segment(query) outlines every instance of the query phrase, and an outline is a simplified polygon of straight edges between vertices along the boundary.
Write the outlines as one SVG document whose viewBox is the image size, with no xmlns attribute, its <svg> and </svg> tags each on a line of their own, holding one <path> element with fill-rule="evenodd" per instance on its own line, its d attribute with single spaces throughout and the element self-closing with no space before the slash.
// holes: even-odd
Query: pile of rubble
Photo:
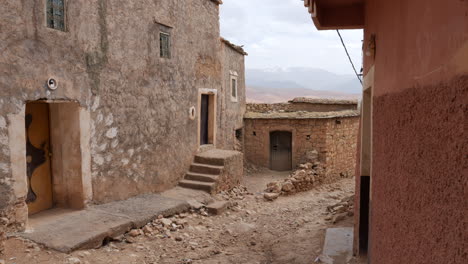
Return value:
<svg viewBox="0 0 468 264">
<path fill-rule="evenodd" d="M 296 193 L 310 190 L 319 185 L 324 183 L 325 177 L 325 169 L 322 165 L 318 160 L 318 151 L 311 151 L 307 154 L 308 160 L 306 163 L 299 165 L 298 169 L 291 173 L 289 177 L 281 181 L 272 182 L 267 185 L 266 193 L 264 194 L 264 198 L 268 200 L 272 200 L 276 199 L 279 195 L 288 195 Z"/>
<path fill-rule="evenodd" d="M 177 233 L 180 230 L 184 229 L 188 222 L 185 218 L 190 215 L 187 213 L 182 213 L 171 218 L 165 218 L 161 215 L 156 219 L 146 225 L 140 229 L 133 229 L 124 236 L 123 240 L 128 243 L 136 243 L 136 237 L 144 235 L 144 236 L 152 238 L 173 238 L 177 241 L 181 241 L 183 240 L 182 236 L 178 236 Z"/>
<path fill-rule="evenodd" d="M 347 217 L 350 217 L 354 215 L 354 195 L 351 196 L 343 198 L 340 202 L 333 205 L 327 207 L 328 216 L 324 219 L 327 220 L 333 222 L 331 223 L 336 223 L 343 220 Z"/>
<path fill-rule="evenodd" d="M 249 192 L 245 186 L 244 186 L 241 185 L 237 186 L 228 191 L 221 191 L 219 195 L 225 200 L 244 200 L 247 195 L 253 195 L 253 194 Z"/>
<path fill-rule="evenodd" d="M 5 231 L 8 224 L 8 219 L 3 217 L 1 218 L 0 219 L 0 264 L 3 263 L 2 257 L 4 256 L 4 245 L 6 238 L 6 236 Z"/>
</svg>

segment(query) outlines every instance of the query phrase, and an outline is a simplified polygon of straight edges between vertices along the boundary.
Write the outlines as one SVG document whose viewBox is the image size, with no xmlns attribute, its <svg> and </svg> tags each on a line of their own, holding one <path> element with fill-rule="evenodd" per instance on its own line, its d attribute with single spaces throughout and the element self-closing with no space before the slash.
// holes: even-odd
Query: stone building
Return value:
<svg viewBox="0 0 468 264">
<path fill-rule="evenodd" d="M 319 161 L 324 165 L 326 177 L 331 180 L 343 177 L 350 177 L 354 175 L 356 145 L 359 119 L 358 102 L 349 100 L 314 99 L 306 98 L 296 98 L 287 103 L 269 104 L 248 104 L 245 118 L 245 157 L 247 162 L 274 170 L 284 171 L 291 170 L 301 163 L 306 162 L 311 151 L 317 151 Z"/>
<path fill-rule="evenodd" d="M 182 179 L 197 153 L 209 149 L 235 150 L 240 146 L 235 132 L 241 127 L 245 104 L 244 50 L 220 38 L 219 15 L 220 0 L 154 0 L 116 1 L 96 0 L 88 1 L 41 0 L 37 1 L 4 1 L 0 6 L 0 171 L 0 217 L 5 217 L 9 230 L 24 230 L 29 215 L 54 207 L 80 209 L 90 205 L 125 199 L 139 194 L 162 191 L 174 186 Z M 242 173 L 242 164 L 237 163 L 237 174 Z M 230 152 L 235 156 L 243 156 L 238 152 Z"/>
<path fill-rule="evenodd" d="M 383 0 L 304 0 L 316 27 L 321 30 L 352 29 L 364 29 L 363 53 L 364 57 L 363 101 L 356 175 L 355 254 L 368 257 L 368 263 L 391 264 L 398 262 L 415 264 L 436 263 L 466 263 L 468 258 L 467 237 L 467 182 L 466 158 L 468 143 L 466 120 L 468 91 L 468 1 L 404 0 L 389 1 Z"/>
</svg>

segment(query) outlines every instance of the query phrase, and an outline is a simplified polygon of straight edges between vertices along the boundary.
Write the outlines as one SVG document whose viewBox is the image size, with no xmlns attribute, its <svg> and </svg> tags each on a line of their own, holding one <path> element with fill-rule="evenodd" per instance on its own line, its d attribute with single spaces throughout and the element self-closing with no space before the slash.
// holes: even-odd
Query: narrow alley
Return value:
<svg viewBox="0 0 468 264">
<path fill-rule="evenodd" d="M 162 218 L 154 221 L 141 229 L 131 231 L 125 235 L 115 238 L 99 249 L 77 251 L 70 254 L 65 254 L 45 249 L 32 242 L 10 237 L 6 249 L 6 263 L 26 264 L 53 263 L 73 264 L 130 263 L 165 263 L 170 264 L 181 263 L 195 263 L 212 264 L 216 263 L 275 264 L 286 264 L 290 263 L 307 264 L 313 263 L 320 256 L 326 228 L 339 226 L 352 227 L 352 217 L 340 218 L 337 223 L 333 223 L 334 215 L 327 208 L 348 200 L 354 191 L 354 179 L 344 179 L 336 183 L 323 185 L 313 190 L 289 196 L 283 196 L 274 201 L 264 200 L 263 192 L 268 182 L 285 178 L 289 173 L 261 169 L 246 176 L 243 185 L 249 188 L 238 187 L 229 192 L 217 195 L 213 198 L 231 203 L 230 208 L 218 215 L 212 215 L 203 209 L 193 209 L 189 212 L 179 214 L 169 218 Z"/>
</svg>

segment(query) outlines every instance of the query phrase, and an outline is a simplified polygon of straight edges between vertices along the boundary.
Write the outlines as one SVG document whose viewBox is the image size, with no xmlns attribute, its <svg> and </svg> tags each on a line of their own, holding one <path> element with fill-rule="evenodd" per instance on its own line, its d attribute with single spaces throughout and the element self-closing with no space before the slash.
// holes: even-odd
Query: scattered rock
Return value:
<svg viewBox="0 0 468 264">
<path fill-rule="evenodd" d="M 141 235 L 140 230 L 136 229 L 132 229 L 128 234 L 132 237 L 136 237 L 140 235 L 140 233 Z"/>
<path fill-rule="evenodd" d="M 68 258 L 67 260 L 69 264 L 81 264 L 81 260 L 79 258 L 73 257 Z"/>
<path fill-rule="evenodd" d="M 264 193 L 264 198 L 269 201 L 272 201 L 276 199 L 280 196 L 280 193 Z"/>
<path fill-rule="evenodd" d="M 130 244 L 136 243 L 136 239 L 133 237 L 127 237 L 125 241 Z"/>
<path fill-rule="evenodd" d="M 287 192 L 289 192 L 293 190 L 294 189 L 294 185 L 290 182 L 285 182 L 287 183 L 284 183 L 282 187 L 282 191 Z"/>
<path fill-rule="evenodd" d="M 281 193 L 282 188 L 281 183 L 277 182 L 272 182 L 267 184 L 267 188 L 266 191 L 272 193 Z"/>
<path fill-rule="evenodd" d="M 172 223 L 173 222 L 169 219 L 165 218 L 161 219 L 160 220 L 160 221 L 163 225 L 167 227 L 171 225 Z"/>
<path fill-rule="evenodd" d="M 347 217 L 347 213 L 342 213 L 335 215 L 332 220 L 332 221 L 334 224 L 345 219 Z"/>
<path fill-rule="evenodd" d="M 211 204 L 206 207 L 208 213 L 215 215 L 219 215 L 226 211 L 226 210 L 228 207 L 229 203 L 225 201 L 219 201 Z"/>
</svg>

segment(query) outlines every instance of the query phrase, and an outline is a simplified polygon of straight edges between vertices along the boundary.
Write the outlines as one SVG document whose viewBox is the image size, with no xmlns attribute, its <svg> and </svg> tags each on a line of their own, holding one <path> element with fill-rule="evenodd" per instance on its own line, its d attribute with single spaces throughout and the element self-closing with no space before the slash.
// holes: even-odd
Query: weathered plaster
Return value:
<svg viewBox="0 0 468 264">
<path fill-rule="evenodd" d="M 28 101 L 44 100 L 50 103 L 73 102 L 81 106 L 78 120 L 80 145 L 76 155 L 81 156 L 81 186 L 85 203 L 101 203 L 128 198 L 138 194 L 163 191 L 176 185 L 185 173 L 198 149 L 197 121 L 189 118 L 188 107 L 198 106 L 199 89 L 205 87 L 216 89 L 219 96 L 223 90 L 223 60 L 219 36 L 219 4 L 205 0 L 182 1 L 142 0 L 131 1 L 117 0 L 111 3 L 107 0 L 67 1 L 67 29 L 65 33 L 45 27 L 44 6 L 45 0 L 35 1 L 8 1 L 0 6 L 0 73 L 0 114 L 5 120 L 10 133 L 5 133 L 2 128 L 5 122 L 0 119 L 0 144 L 5 141 L 12 142 L 0 151 L 0 191 L 5 194 L 0 197 L 0 206 L 4 201 L 8 208 L 0 208 L 4 212 L 21 212 L 24 216 L 25 174 L 24 107 Z M 159 58 L 159 25 L 154 21 L 161 21 L 171 26 L 172 59 Z M 216 135 L 233 135 L 231 127 L 225 128 L 222 122 L 216 122 Z M 58 80 L 58 90 L 49 91 L 45 84 L 50 76 Z M 217 137 L 225 148 L 232 149 L 231 142 Z M 223 108 L 217 108 L 218 120 L 223 112 Z M 221 95 L 215 103 L 221 107 Z M 243 72 L 243 68 L 237 68 L 237 72 Z M 238 122 L 235 128 L 243 126 Z M 10 165 L 12 159 L 17 165 Z M 240 113 L 235 108 L 232 113 Z"/>
</svg>

